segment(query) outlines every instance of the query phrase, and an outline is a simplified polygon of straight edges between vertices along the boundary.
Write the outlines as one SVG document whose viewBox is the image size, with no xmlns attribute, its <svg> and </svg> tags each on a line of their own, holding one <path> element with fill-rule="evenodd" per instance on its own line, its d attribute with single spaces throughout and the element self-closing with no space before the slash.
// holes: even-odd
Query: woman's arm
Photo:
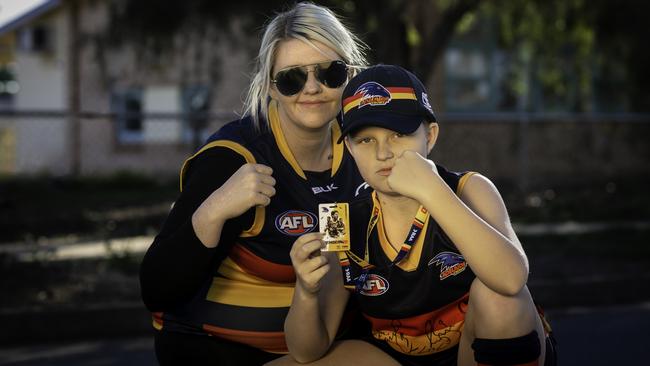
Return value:
<svg viewBox="0 0 650 366">
<path fill-rule="evenodd" d="M 519 292 L 526 283 L 528 274 L 528 260 L 510 223 L 504 203 L 496 187 L 486 177 L 476 174 L 469 177 L 460 198 L 455 194 L 438 174 L 434 163 L 411 151 L 406 151 L 396 162 L 389 180 L 390 187 L 402 194 L 418 200 L 427 210 L 457 247 L 479 279 L 486 285 L 495 291 L 507 295 L 513 295 Z"/>
<path fill-rule="evenodd" d="M 302 236 L 295 242 L 290 253 L 296 274 L 297 281 L 291 307 L 285 322 L 285 337 L 291 356 L 297 361 L 301 363 L 311 362 L 320 358 L 328 351 L 334 339 L 349 296 L 348 292 L 343 286 L 343 281 L 338 259 L 335 253 L 320 253 L 321 244 L 321 233 L 311 233 Z"/>
<path fill-rule="evenodd" d="M 140 270 L 140 277 L 142 296 L 147 307 L 153 311 L 165 311 L 189 299 L 209 277 L 215 267 L 227 254 L 230 245 L 241 232 L 252 225 L 254 217 L 252 209 L 235 218 L 215 223 L 218 239 L 208 242 L 214 246 L 205 245 L 200 236 L 201 228 L 196 229 L 192 219 L 201 206 L 222 187 L 246 164 L 245 159 L 231 150 L 223 148 L 211 148 L 194 159 L 186 176 L 184 188 L 165 221 L 161 230 L 143 258 Z M 223 245 L 217 246 L 220 241 Z"/>
</svg>

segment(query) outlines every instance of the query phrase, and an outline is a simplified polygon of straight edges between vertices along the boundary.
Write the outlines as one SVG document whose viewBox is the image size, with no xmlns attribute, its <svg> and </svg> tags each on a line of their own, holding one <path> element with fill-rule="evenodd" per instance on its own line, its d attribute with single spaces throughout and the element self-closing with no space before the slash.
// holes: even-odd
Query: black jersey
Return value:
<svg viewBox="0 0 650 366">
<path fill-rule="evenodd" d="M 353 160 L 343 145 L 336 143 L 340 135 L 338 124 L 332 122 L 333 169 L 323 172 L 307 172 L 302 170 L 289 149 L 281 129 L 276 107 L 272 102 L 269 112 L 270 131 L 255 132 L 251 118 L 247 118 L 229 123 L 208 139 L 208 143 L 186 161 L 181 172 L 181 186 L 184 173 L 195 157 L 208 149 L 219 147 L 231 149 L 245 158 L 247 162 L 264 164 L 273 168 L 276 193 L 267 207 L 256 207 L 253 225 L 243 231 L 235 243 L 220 243 L 219 245 L 231 245 L 228 256 L 215 267 L 214 275 L 192 301 L 176 310 L 155 315 L 155 326 L 177 331 L 205 333 L 252 346 L 270 352 L 287 352 L 284 336 L 284 321 L 291 303 L 295 284 L 295 276 L 289 255 L 290 248 L 299 236 L 312 231 L 318 231 L 318 203 L 349 201 L 357 195 L 369 194 Z"/>
<path fill-rule="evenodd" d="M 398 253 L 391 245 L 386 236 L 378 199 L 373 196 L 353 202 L 350 208 L 352 252 L 359 258 L 367 258 L 374 268 L 370 269 L 354 295 L 364 315 L 372 323 L 372 334 L 375 339 L 386 342 L 392 348 L 406 355 L 429 355 L 449 349 L 458 344 L 465 314 L 470 286 L 475 276 L 458 250 L 432 217 L 427 214 L 422 227 L 422 232 L 405 258 L 395 265 L 391 265 Z M 450 172 L 438 165 L 438 172 L 448 185 L 459 194 L 467 178 L 471 175 Z M 351 259 L 351 273 L 353 278 L 358 277 L 362 268 Z M 373 211 L 379 216 L 372 221 Z"/>
</svg>

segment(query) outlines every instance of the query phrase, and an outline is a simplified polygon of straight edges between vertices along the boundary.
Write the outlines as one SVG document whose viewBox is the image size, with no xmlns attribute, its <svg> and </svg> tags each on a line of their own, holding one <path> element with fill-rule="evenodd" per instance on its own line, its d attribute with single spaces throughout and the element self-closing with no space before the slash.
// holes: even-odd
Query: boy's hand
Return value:
<svg viewBox="0 0 650 366">
<path fill-rule="evenodd" d="M 290 252 L 290 255 L 296 275 L 297 286 L 301 286 L 308 294 L 316 294 L 320 289 L 320 281 L 330 269 L 327 257 L 321 254 L 320 250 L 323 244 L 322 240 L 322 234 L 317 232 L 306 234 L 298 238 L 294 243 Z"/>
<path fill-rule="evenodd" d="M 432 178 L 439 174 L 433 162 L 423 157 L 417 152 L 406 150 L 402 155 L 397 158 L 390 174 L 387 179 L 388 186 L 395 192 L 422 202 L 422 197 L 427 195 Z"/>
</svg>

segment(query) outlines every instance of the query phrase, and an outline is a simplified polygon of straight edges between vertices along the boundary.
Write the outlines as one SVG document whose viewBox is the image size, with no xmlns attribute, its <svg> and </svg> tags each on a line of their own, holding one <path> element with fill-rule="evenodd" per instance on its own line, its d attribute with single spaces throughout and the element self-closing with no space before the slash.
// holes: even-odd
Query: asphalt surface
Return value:
<svg viewBox="0 0 650 366">
<path fill-rule="evenodd" d="M 647 365 L 650 358 L 650 302 L 644 304 L 590 308 L 571 308 L 559 310 L 548 310 L 547 315 L 553 327 L 558 344 L 559 365 L 564 366 Z M 26 346 L 0 347 L 0 365 L 29 366 L 55 366 L 118 365 L 122 366 L 135 365 L 143 366 L 156 365 L 152 338 L 145 336 L 125 336 L 116 338 L 60 343 L 50 343 Z"/>
<path fill-rule="evenodd" d="M 558 342 L 559 365 L 650 365 L 650 269 L 650 258 L 647 245 L 648 222 L 633 236 L 607 236 L 600 233 L 607 225 L 594 226 L 571 224 L 539 227 L 533 226 L 517 228 L 529 234 L 528 241 L 536 238 L 537 232 L 543 233 L 555 229 L 560 234 L 590 232 L 593 236 L 543 236 L 529 248 L 532 274 L 529 285 L 538 302 L 544 306 Z M 0 309 L 0 365 L 30 366 L 35 365 L 156 365 L 149 314 L 136 295 L 131 295 L 132 301 L 89 306 L 77 303 L 57 308 Z M 104 243 L 85 243 L 81 245 L 39 245 L 30 249 L 22 245 L 0 247 L 0 254 L 9 255 L 21 263 L 74 263 L 77 270 L 88 267 L 95 274 L 94 258 L 103 258 L 114 252 L 142 252 L 151 239 L 140 237 L 112 241 L 110 248 Z M 130 284 L 137 288 L 137 279 L 131 275 L 119 283 L 120 275 L 103 284 L 121 288 Z M 13 273 L 6 273 L 19 279 L 28 272 Z M 586 303 L 590 307 L 577 307 Z"/>
</svg>

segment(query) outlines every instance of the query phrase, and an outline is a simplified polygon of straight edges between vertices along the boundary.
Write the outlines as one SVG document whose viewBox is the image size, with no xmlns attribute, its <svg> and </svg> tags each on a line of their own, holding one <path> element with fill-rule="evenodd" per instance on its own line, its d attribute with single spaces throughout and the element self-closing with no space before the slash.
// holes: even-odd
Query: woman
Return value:
<svg viewBox="0 0 650 366">
<path fill-rule="evenodd" d="M 363 182 L 352 160 L 340 144 L 336 144 L 340 131 L 335 120 L 340 110 L 340 99 L 343 88 L 355 67 L 365 65 L 364 46 L 329 9 L 309 3 L 300 3 L 273 18 L 265 30 L 245 107 L 245 117 L 226 125 L 213 135 L 199 151 L 187 160 L 181 170 L 181 193 L 163 227 L 144 257 L 140 273 L 143 301 L 153 313 L 156 331 L 156 354 L 161 364 L 200 363 L 258 365 L 287 352 L 283 331 L 283 325 L 292 297 L 295 279 L 288 252 L 296 236 L 317 229 L 317 204 L 324 201 L 348 200 L 360 193 Z"/>
<path fill-rule="evenodd" d="M 298 278 L 293 303 L 285 325 L 288 346 L 294 359 L 303 363 L 320 359 L 331 346 L 343 310 L 351 291 L 372 326 L 372 332 L 362 341 L 344 341 L 337 343 L 325 357 L 313 364 L 365 364 L 365 353 L 373 352 L 374 365 L 543 365 L 547 355 L 545 329 L 527 288 L 528 260 L 509 222 L 507 211 L 497 190 L 489 180 L 480 174 L 451 172 L 425 158 L 433 147 L 438 136 L 438 127 L 424 87 L 414 75 L 397 66 L 380 65 L 365 70 L 350 81 L 343 93 L 342 135 L 365 180 L 374 190 L 371 196 L 354 201 L 350 208 L 352 249 L 338 256 L 320 255 L 321 233 L 311 233 L 298 238 L 290 255 Z M 274 364 L 292 364 L 286 358 Z"/>
</svg>

